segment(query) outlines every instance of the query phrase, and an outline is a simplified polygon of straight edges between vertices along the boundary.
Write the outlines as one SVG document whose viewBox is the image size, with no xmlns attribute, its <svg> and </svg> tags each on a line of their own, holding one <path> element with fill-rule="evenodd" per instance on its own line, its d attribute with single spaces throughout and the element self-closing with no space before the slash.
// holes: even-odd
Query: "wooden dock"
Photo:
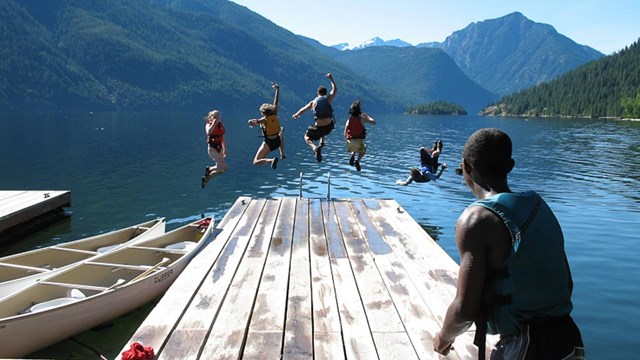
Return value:
<svg viewBox="0 0 640 360">
<path fill-rule="evenodd" d="M 433 352 L 433 337 L 440 328 L 448 305 L 454 297 L 458 266 L 395 200 L 367 199 L 315 199 L 301 198 L 255 199 L 241 196 L 217 225 L 217 236 L 188 266 L 121 350 L 126 351 L 135 340 L 154 348 L 158 359 L 437 359 L 439 355 Z M 473 328 L 455 341 L 454 350 L 445 359 L 476 359 Z"/>
<path fill-rule="evenodd" d="M 20 227 L 26 228 L 37 228 L 49 219 L 60 216 L 51 216 L 58 212 L 62 212 L 62 208 L 70 206 L 71 200 L 71 196 L 70 191 L 41 190 L 33 191 L 0 191 L 0 243 L 11 232 Z"/>
</svg>

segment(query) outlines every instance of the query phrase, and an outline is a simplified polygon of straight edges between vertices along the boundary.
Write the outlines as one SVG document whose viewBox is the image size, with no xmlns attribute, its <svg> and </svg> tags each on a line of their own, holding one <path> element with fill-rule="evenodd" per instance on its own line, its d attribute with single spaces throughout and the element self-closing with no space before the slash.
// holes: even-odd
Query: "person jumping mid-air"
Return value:
<svg viewBox="0 0 640 360">
<path fill-rule="evenodd" d="M 276 169 L 279 160 L 277 156 L 271 159 L 266 158 L 267 154 L 274 150 L 279 149 L 282 159 L 286 158 L 284 151 L 284 144 L 279 119 L 277 115 L 279 98 L 279 85 L 273 82 L 272 86 L 275 91 L 275 95 L 273 104 L 264 104 L 260 106 L 260 110 L 262 117 L 258 119 L 250 119 L 247 124 L 251 127 L 259 124 L 264 140 L 258 149 L 252 163 L 257 166 L 264 165 L 270 162 L 272 169 Z"/>
<path fill-rule="evenodd" d="M 207 134 L 208 152 L 209 157 L 215 162 L 215 166 L 206 166 L 204 175 L 202 176 L 201 185 L 203 189 L 210 179 L 228 170 L 228 166 L 225 160 L 227 154 L 226 149 L 226 144 L 224 136 L 225 132 L 225 128 L 220 116 L 220 112 L 217 110 L 211 110 L 205 118 L 206 122 L 205 127 L 205 133 Z"/>
<path fill-rule="evenodd" d="M 361 170 L 360 161 L 365 154 L 367 148 L 364 140 L 366 137 L 366 129 L 364 126 L 364 122 L 376 125 L 375 120 L 361 110 L 361 105 L 360 101 L 355 101 L 351 106 L 349 112 L 350 116 L 346 121 L 344 134 L 345 136 L 347 149 L 351 154 L 349 165 L 355 167 L 357 171 Z M 356 152 L 358 155 L 356 159 Z"/>
<path fill-rule="evenodd" d="M 322 157 L 321 150 L 325 143 L 323 138 L 327 135 L 334 129 L 334 122 L 333 109 L 331 104 L 337 92 L 337 87 L 331 73 L 325 74 L 331 83 L 331 90 L 327 95 L 327 88 L 321 85 L 317 90 L 317 97 L 312 100 L 306 105 L 299 109 L 292 117 L 294 120 L 299 118 L 306 110 L 312 109 L 314 114 L 315 125 L 309 126 L 305 134 L 304 138 L 307 143 L 314 152 L 318 162 L 322 162 Z M 319 145 L 315 145 L 314 141 L 319 141 Z"/>
</svg>

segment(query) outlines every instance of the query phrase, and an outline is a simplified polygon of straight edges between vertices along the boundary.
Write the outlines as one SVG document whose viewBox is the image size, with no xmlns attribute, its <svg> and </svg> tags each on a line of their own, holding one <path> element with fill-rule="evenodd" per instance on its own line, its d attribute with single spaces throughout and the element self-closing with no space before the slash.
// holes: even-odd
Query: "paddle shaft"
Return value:
<svg viewBox="0 0 640 360">
<path fill-rule="evenodd" d="M 161 261 L 145 271 L 128 282 L 134 282 L 141 278 L 145 277 L 145 276 L 154 271 L 159 267 L 170 261 L 170 259 L 165 257 Z"/>
</svg>

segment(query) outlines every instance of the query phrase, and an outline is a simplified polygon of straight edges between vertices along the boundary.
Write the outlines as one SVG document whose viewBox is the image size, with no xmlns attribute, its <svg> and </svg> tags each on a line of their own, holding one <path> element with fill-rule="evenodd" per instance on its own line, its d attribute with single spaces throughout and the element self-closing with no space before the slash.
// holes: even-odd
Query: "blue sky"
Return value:
<svg viewBox="0 0 640 360">
<path fill-rule="evenodd" d="M 276 24 L 294 33 L 312 38 L 326 45 L 333 45 L 344 42 L 356 45 L 376 36 L 386 40 L 401 39 L 415 45 L 423 42 L 442 41 L 453 32 L 464 28 L 471 23 L 500 17 L 518 11 L 532 21 L 551 25 L 560 33 L 583 45 L 587 45 L 607 55 L 617 51 L 640 39 L 640 0 L 488 0 L 484 1 L 464 0 L 401 0 L 393 1 L 371 0 L 325 0 L 321 1 L 299 0 L 231 0 L 267 18 Z"/>
</svg>

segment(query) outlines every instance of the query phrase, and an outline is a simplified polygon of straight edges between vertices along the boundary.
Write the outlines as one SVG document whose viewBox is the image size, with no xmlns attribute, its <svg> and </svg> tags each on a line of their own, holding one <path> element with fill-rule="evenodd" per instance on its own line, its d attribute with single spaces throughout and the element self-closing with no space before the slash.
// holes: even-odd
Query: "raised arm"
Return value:
<svg viewBox="0 0 640 360">
<path fill-rule="evenodd" d="M 337 92 L 337 86 L 334 80 L 332 73 L 330 73 L 326 74 L 326 76 L 329 80 L 331 84 L 331 90 L 327 98 L 329 102 L 331 102 L 335 96 Z"/>
<path fill-rule="evenodd" d="M 274 101 L 273 104 L 274 108 L 274 112 L 277 113 L 278 109 L 279 99 L 279 85 L 276 83 L 272 83 L 272 88 L 275 89 Z"/>
</svg>

